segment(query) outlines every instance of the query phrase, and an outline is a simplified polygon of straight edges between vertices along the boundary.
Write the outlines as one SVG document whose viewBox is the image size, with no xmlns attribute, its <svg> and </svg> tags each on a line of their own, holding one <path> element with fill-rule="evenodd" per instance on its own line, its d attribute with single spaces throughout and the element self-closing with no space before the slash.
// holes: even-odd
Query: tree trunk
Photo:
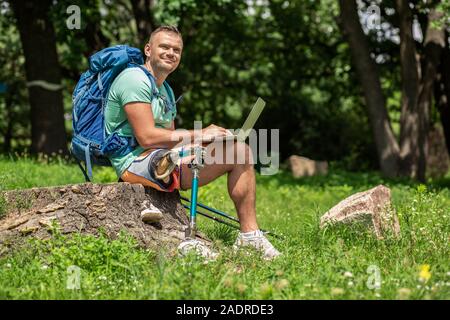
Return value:
<svg viewBox="0 0 450 320">
<path fill-rule="evenodd" d="M 9 88 L 5 95 L 5 106 L 7 126 L 5 131 L 4 134 L 4 142 L 2 150 L 5 154 L 11 151 L 11 143 L 13 136 L 13 112 L 14 94 L 17 94 L 17 90 L 16 90 L 15 86 Z"/>
<path fill-rule="evenodd" d="M 101 17 L 98 7 L 98 1 L 93 1 L 89 8 L 91 14 L 87 15 L 86 19 L 88 19 L 83 30 L 82 35 L 86 43 L 86 49 L 83 53 L 86 58 L 89 58 L 92 54 L 105 48 L 109 46 L 110 41 L 102 32 L 100 23 Z"/>
<path fill-rule="evenodd" d="M 31 109 L 32 140 L 31 149 L 32 153 L 40 153 L 49 154 L 62 152 L 67 153 L 67 143 L 65 130 L 60 68 L 56 48 L 56 43 L 54 30 L 47 13 L 52 5 L 52 0 L 35 1 L 29 0 L 12 0 L 11 2 L 17 22 L 17 26 L 19 30 L 25 59 L 26 76 L 29 87 L 29 98 Z"/>
<path fill-rule="evenodd" d="M 368 42 L 360 24 L 355 0 L 340 0 L 340 18 L 339 24 L 342 31 L 347 38 L 349 43 L 352 59 L 360 82 L 363 90 L 366 104 L 378 155 L 378 159 L 382 173 L 388 177 L 395 177 L 398 172 L 399 147 L 393 133 L 388 113 L 386 107 L 385 98 L 382 91 L 379 75 L 376 64 L 370 56 L 370 52 Z"/>
<path fill-rule="evenodd" d="M 442 54 L 441 59 L 441 63 L 439 69 L 439 73 L 438 77 L 436 81 L 435 92 L 435 98 L 440 115 L 442 125 L 444 133 L 447 149 L 450 156 L 450 71 L 450 49 L 448 41 L 449 34 L 447 32 L 444 38 L 445 42 L 445 48 Z"/>
<path fill-rule="evenodd" d="M 154 1 L 148 0 L 131 0 L 133 11 L 137 28 L 138 36 L 141 45 L 146 44 L 149 39 L 151 32 L 156 28 L 153 16 L 151 10 L 152 2 Z"/>
<path fill-rule="evenodd" d="M 411 11 L 409 7 L 409 2 L 405 0 L 396 0 L 397 12 L 399 16 L 400 38 L 400 53 L 401 71 L 402 93 L 401 103 L 400 136 L 401 174 L 412 178 L 416 178 L 418 174 L 419 150 L 419 112 L 418 107 L 419 85 L 419 66 L 418 57 L 412 32 L 413 19 Z"/>
<path fill-rule="evenodd" d="M 442 53 L 445 45 L 445 33 L 443 29 L 433 29 L 433 21 L 439 20 L 442 15 L 435 10 L 431 10 L 429 14 L 428 23 L 424 44 L 424 52 L 425 56 L 418 100 L 419 128 L 418 136 L 419 152 L 418 167 L 417 178 L 421 181 L 425 181 L 426 173 L 426 163 L 428 155 L 428 134 L 430 130 L 430 120 L 431 106 L 433 94 L 434 83 L 437 75 Z"/>
</svg>

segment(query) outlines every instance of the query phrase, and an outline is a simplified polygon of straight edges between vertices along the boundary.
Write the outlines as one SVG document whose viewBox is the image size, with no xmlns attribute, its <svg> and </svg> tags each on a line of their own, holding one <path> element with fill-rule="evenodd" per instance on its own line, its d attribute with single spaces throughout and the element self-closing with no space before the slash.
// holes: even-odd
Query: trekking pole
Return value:
<svg viewBox="0 0 450 320">
<path fill-rule="evenodd" d="M 201 215 L 217 222 L 224 224 L 228 226 L 236 229 L 240 229 L 240 227 L 234 224 L 218 218 L 210 215 L 206 213 L 202 212 L 198 210 L 197 209 L 197 214 Z M 183 207 L 189 210 L 190 210 L 190 206 L 183 204 Z"/>
<path fill-rule="evenodd" d="M 205 205 L 201 203 L 197 203 L 198 206 L 209 211 L 217 214 L 223 217 L 227 218 L 231 220 L 239 223 L 240 222 L 239 219 L 236 218 L 221 211 L 215 209 L 211 207 Z M 189 199 L 182 196 L 180 196 L 181 199 L 185 201 L 190 202 Z"/>
<path fill-rule="evenodd" d="M 236 218 L 221 211 L 197 202 L 196 205 L 211 212 L 239 223 L 239 219 Z M 279 239 L 284 239 L 284 237 L 267 230 L 261 229 L 261 232 Z M 230 226 L 235 227 L 235 226 L 228 223 L 224 223 L 225 221 L 210 216 L 197 211 L 200 214 L 207 217 Z M 185 201 L 190 202 L 187 198 L 180 196 L 181 199 Z M 184 204 L 183 205 L 186 209 L 190 208 L 190 207 Z"/>
</svg>

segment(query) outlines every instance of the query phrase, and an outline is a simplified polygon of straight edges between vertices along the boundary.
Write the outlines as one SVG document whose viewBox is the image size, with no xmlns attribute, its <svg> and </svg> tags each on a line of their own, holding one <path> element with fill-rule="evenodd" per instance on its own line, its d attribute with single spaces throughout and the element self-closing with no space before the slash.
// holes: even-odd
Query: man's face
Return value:
<svg viewBox="0 0 450 320">
<path fill-rule="evenodd" d="M 147 43 L 145 47 L 145 53 L 148 58 L 149 56 L 150 63 L 155 70 L 155 68 L 159 71 L 170 73 L 175 70 L 178 66 L 181 58 L 182 49 L 183 45 L 182 40 L 178 35 L 172 32 L 166 32 L 162 31 L 155 34 L 152 39 L 151 43 Z"/>
</svg>

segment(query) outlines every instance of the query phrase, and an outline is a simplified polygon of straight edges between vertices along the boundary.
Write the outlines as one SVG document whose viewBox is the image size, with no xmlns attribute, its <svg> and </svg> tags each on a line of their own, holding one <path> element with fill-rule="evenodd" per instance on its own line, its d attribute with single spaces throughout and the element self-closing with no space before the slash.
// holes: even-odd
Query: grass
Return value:
<svg viewBox="0 0 450 320">
<path fill-rule="evenodd" d="M 0 299 L 400 299 L 450 299 L 450 261 L 449 257 L 450 223 L 450 204 L 449 177 L 422 185 L 403 180 L 385 180 L 374 173 L 351 173 L 333 170 L 328 176 L 294 179 L 285 171 L 275 176 L 257 176 L 257 208 L 260 226 L 285 236 L 285 240 L 271 239 L 285 256 L 270 263 L 264 262 L 255 252 L 234 254 L 230 248 L 237 232 L 227 227 L 199 217 L 199 228 L 214 240 L 221 253 L 217 261 L 206 264 L 192 256 L 182 259 L 165 252 L 156 252 L 138 248 L 133 240 L 124 233 L 119 239 L 112 241 L 103 236 L 97 237 L 79 235 L 63 236 L 57 233 L 51 241 L 32 240 L 23 248 L 0 258 Z M 381 183 L 392 189 L 393 203 L 399 217 L 402 235 L 399 239 L 389 238 L 377 241 L 373 235 L 364 230 L 353 228 L 339 228 L 320 230 L 317 225 L 321 215 L 342 199 L 356 192 L 368 189 Z M 13 189 L 84 182 L 83 177 L 77 166 L 60 161 L 0 158 L 0 190 Z M 199 191 L 200 202 L 230 213 L 234 213 L 233 205 L 226 193 L 226 178 L 222 177 Z M 116 180 L 111 168 L 97 168 L 93 175 L 98 183 Z M 73 282 L 73 269 L 80 274 L 80 289 L 68 289 Z"/>
</svg>

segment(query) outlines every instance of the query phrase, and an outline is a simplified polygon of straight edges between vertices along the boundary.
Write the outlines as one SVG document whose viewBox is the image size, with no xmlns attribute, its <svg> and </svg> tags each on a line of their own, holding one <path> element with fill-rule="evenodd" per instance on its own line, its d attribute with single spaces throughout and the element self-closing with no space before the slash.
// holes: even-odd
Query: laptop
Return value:
<svg viewBox="0 0 450 320">
<path fill-rule="evenodd" d="M 262 98 L 258 97 L 258 98 L 251 110 L 241 129 L 239 129 L 237 134 L 229 135 L 225 136 L 217 137 L 213 139 L 206 140 L 214 142 L 220 141 L 237 140 L 237 141 L 244 142 L 248 136 L 263 110 L 266 104 L 266 103 Z"/>
</svg>

